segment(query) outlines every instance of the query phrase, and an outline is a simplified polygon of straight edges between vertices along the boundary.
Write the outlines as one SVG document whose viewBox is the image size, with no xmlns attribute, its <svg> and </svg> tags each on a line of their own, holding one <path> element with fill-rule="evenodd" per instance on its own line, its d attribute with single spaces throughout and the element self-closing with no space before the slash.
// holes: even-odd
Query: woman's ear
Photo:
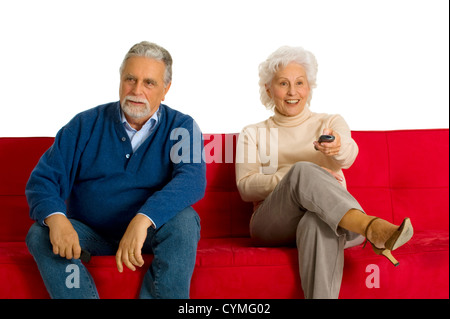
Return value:
<svg viewBox="0 0 450 319">
<path fill-rule="evenodd" d="M 271 90 L 270 92 L 270 88 L 266 83 L 265 86 L 266 92 L 270 99 L 271 98 L 272 100 Z"/>
</svg>

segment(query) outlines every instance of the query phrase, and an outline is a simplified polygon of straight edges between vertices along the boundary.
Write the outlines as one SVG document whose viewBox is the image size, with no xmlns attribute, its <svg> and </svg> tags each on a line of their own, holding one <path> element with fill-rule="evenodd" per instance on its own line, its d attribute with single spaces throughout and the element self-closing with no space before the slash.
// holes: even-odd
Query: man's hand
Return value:
<svg viewBox="0 0 450 319">
<path fill-rule="evenodd" d="M 123 263 L 128 268 L 134 271 L 136 270 L 135 266 L 142 267 L 144 263 L 141 252 L 144 243 L 147 236 L 147 230 L 152 224 L 149 218 L 141 214 L 137 214 L 131 221 L 128 226 L 119 244 L 119 247 L 116 254 L 116 262 L 119 273 L 123 271 Z"/>
<path fill-rule="evenodd" d="M 53 247 L 53 253 L 58 254 L 62 257 L 64 257 L 67 259 L 73 259 L 71 258 L 80 259 L 81 249 L 79 242 L 79 238 L 77 233 L 73 227 L 72 224 L 67 217 L 61 214 L 54 214 L 47 218 L 43 221 L 48 225 L 49 229 L 49 233 L 50 241 Z"/>
<path fill-rule="evenodd" d="M 335 140 L 332 142 L 325 142 L 319 143 L 318 141 L 314 141 L 314 146 L 316 150 L 321 152 L 326 156 L 334 156 L 338 154 L 340 150 L 341 146 L 341 139 L 339 134 L 331 129 L 327 128 L 323 130 L 323 134 L 326 135 L 331 135 L 335 136 Z"/>
</svg>

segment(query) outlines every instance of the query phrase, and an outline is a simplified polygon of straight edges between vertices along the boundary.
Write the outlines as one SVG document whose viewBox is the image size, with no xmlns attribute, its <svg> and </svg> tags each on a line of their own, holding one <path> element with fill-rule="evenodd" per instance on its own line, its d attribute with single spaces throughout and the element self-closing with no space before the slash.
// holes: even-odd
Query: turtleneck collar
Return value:
<svg viewBox="0 0 450 319">
<path fill-rule="evenodd" d="M 274 109 L 274 115 L 271 117 L 275 125 L 286 127 L 293 127 L 298 126 L 304 122 L 310 117 L 312 113 L 309 108 L 309 105 L 305 105 L 305 106 L 302 112 L 301 111 L 298 115 L 292 116 L 286 116 L 282 114 L 275 108 Z"/>
</svg>

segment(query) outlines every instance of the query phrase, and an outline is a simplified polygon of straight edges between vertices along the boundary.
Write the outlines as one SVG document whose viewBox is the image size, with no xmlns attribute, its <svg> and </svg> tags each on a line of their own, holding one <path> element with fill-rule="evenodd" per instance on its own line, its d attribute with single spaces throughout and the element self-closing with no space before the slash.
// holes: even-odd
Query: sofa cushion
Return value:
<svg viewBox="0 0 450 319">
<path fill-rule="evenodd" d="M 211 238 L 201 239 L 198 246 L 197 259 L 191 286 L 191 298 L 303 298 L 298 271 L 297 250 L 292 247 L 254 247 L 250 238 L 244 238 Z M 448 298 L 448 284 L 449 276 L 448 267 L 441 267 L 448 262 L 448 232 L 444 231 L 427 232 L 418 230 L 411 241 L 394 252 L 401 265 L 396 268 L 382 256 L 375 255 L 370 246 L 362 250 L 362 244 L 345 250 L 345 260 L 344 275 L 340 298 Z M 23 242 L 2 242 L 0 246 L 0 280 L 7 283 L 8 290 L 0 289 L 0 298 L 49 298 L 38 272 L 37 267 Z M 126 268 L 122 274 L 117 271 L 114 256 L 94 256 L 87 265 L 96 283 L 101 298 L 136 298 L 144 275 L 152 259 L 152 255 L 144 255 L 145 266 L 133 272 Z M 369 274 L 366 269 L 370 264 L 379 267 L 381 288 L 376 289 L 367 288 L 366 281 Z M 433 281 L 433 285 L 429 284 L 430 278 L 440 278 Z"/>
</svg>

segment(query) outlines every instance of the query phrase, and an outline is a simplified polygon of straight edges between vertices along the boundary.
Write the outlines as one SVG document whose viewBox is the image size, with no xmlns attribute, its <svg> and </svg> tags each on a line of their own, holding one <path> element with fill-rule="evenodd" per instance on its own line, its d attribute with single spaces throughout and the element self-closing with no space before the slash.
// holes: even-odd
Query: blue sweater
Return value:
<svg viewBox="0 0 450 319">
<path fill-rule="evenodd" d="M 159 121 L 151 134 L 133 154 L 131 143 L 120 119 L 120 106 L 118 101 L 96 107 L 81 113 L 76 116 L 58 132 L 53 145 L 46 151 L 31 174 L 25 192 L 30 208 L 30 217 L 42 224 L 47 215 L 56 212 L 63 212 L 70 218 L 80 220 L 100 233 L 113 238 L 121 238 L 131 219 L 139 212 L 151 218 L 159 228 L 180 211 L 201 199 L 204 195 L 206 184 L 206 165 L 202 158 L 203 144 L 201 132 L 193 119 L 189 116 L 161 104 Z"/>
</svg>

